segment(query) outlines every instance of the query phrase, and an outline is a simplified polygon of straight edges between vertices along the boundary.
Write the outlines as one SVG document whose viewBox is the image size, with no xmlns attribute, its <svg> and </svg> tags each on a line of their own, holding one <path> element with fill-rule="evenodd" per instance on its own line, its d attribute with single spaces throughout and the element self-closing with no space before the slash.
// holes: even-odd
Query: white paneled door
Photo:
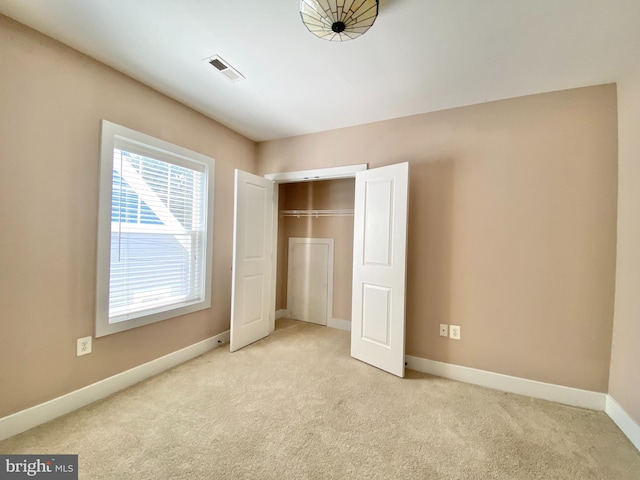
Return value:
<svg viewBox="0 0 640 480">
<path fill-rule="evenodd" d="M 354 224 L 354 268 L 353 275 L 351 355 L 355 358 L 403 378 L 405 367 L 405 298 L 408 186 L 408 163 L 403 163 L 356 173 Z"/>
<path fill-rule="evenodd" d="M 273 205 L 274 185 L 272 181 L 236 169 L 235 174 L 233 272 L 230 341 L 230 348 L 232 352 L 265 337 L 270 333 L 271 317 L 275 314 L 274 310 L 272 282 L 273 254 Z"/>
</svg>

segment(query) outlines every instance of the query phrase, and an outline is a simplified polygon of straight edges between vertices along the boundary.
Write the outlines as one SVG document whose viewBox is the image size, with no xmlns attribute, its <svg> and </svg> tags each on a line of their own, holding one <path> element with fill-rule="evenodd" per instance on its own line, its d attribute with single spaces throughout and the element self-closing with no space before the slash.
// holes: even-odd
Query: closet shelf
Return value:
<svg viewBox="0 0 640 480">
<path fill-rule="evenodd" d="M 337 209 L 333 210 L 284 210 L 280 211 L 280 215 L 284 217 L 316 217 L 343 216 L 353 216 L 355 210 L 351 209 Z"/>
</svg>

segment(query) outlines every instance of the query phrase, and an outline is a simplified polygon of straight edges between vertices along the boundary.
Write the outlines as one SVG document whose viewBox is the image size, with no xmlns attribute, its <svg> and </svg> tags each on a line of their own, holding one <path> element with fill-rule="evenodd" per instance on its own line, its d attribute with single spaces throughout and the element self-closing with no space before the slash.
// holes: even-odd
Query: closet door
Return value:
<svg viewBox="0 0 640 480">
<path fill-rule="evenodd" d="M 405 356 L 405 295 L 408 187 L 408 163 L 403 163 L 356 173 L 354 224 L 354 264 L 353 275 L 351 356 L 397 376 L 404 377 Z"/>
<path fill-rule="evenodd" d="M 230 351 L 234 351 L 267 336 L 271 330 L 272 316 L 274 315 L 272 299 L 273 293 L 272 284 L 274 223 L 273 218 L 273 207 L 274 185 L 272 181 L 235 169 L 234 223 L 232 293 L 230 340 Z"/>
</svg>

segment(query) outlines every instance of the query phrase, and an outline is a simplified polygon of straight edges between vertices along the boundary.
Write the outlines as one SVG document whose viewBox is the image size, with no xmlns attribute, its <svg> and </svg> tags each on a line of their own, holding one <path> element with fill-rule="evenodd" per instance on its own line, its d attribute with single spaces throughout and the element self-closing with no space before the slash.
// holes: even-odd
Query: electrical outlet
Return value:
<svg viewBox="0 0 640 480">
<path fill-rule="evenodd" d="M 440 324 L 440 336 L 447 337 L 448 337 L 449 333 L 449 325 L 447 324 Z"/>
<path fill-rule="evenodd" d="M 460 340 L 461 338 L 461 327 L 456 325 L 451 325 L 449 331 L 449 337 L 452 339 Z"/>
<path fill-rule="evenodd" d="M 88 354 L 92 352 L 92 337 L 90 336 L 77 339 L 77 356 L 82 356 Z"/>
</svg>

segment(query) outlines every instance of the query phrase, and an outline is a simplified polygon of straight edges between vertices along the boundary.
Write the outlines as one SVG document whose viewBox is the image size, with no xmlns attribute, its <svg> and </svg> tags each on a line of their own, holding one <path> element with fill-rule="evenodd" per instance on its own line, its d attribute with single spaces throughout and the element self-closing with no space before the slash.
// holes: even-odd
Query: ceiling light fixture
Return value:
<svg viewBox="0 0 640 480">
<path fill-rule="evenodd" d="M 378 0 L 300 0 L 300 12 L 303 22 L 312 34 L 330 41 L 345 41 L 353 39 L 365 33 L 375 22 L 378 12 Z"/>
</svg>

